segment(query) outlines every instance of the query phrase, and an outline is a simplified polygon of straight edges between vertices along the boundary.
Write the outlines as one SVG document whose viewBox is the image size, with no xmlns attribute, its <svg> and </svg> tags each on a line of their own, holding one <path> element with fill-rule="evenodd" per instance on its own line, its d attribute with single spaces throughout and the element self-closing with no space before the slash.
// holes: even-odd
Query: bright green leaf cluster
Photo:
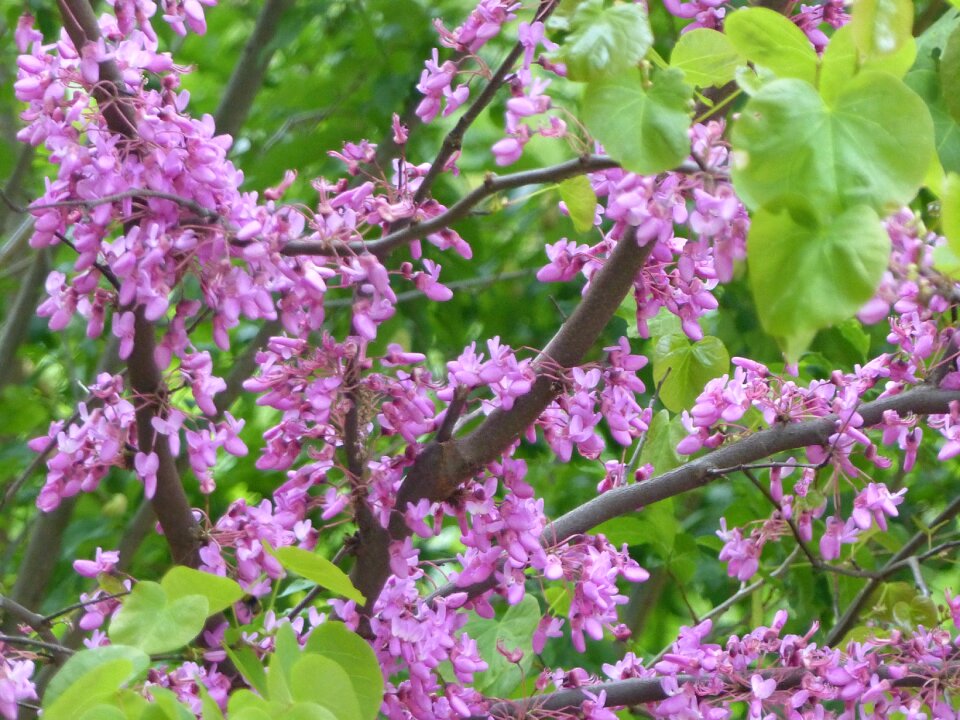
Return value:
<svg viewBox="0 0 960 720">
<path fill-rule="evenodd" d="M 653 349 L 653 376 L 659 387 L 659 397 L 664 406 L 675 413 L 690 408 L 708 381 L 726 374 L 729 368 L 729 355 L 722 341 L 715 337 L 707 336 L 692 344 L 682 332 L 660 335 Z"/>
<path fill-rule="evenodd" d="M 625 3 L 604 7 L 604 0 L 588 0 L 578 6 L 570 23 L 570 34 L 564 44 L 562 58 L 567 67 L 568 78 L 577 81 L 591 81 L 616 76 L 636 65 L 646 54 L 653 42 L 653 37 L 644 8 L 641 4 Z"/>
<path fill-rule="evenodd" d="M 690 143 L 688 131 L 690 121 L 688 105 L 693 89 L 684 83 L 682 72 L 671 69 L 658 74 L 648 84 L 639 70 L 629 69 L 611 78 L 589 83 L 583 102 L 583 120 L 589 130 L 604 146 L 608 153 L 628 170 L 640 174 L 654 174 L 674 168 L 690 155 Z"/>
<path fill-rule="evenodd" d="M 819 330 L 852 316 L 873 294 L 889 259 L 889 241 L 879 218 L 911 201 L 924 183 L 936 154 L 934 122 L 925 101 L 902 80 L 918 51 L 901 17 L 900 0 L 880 1 L 860 11 L 860 26 L 838 30 L 819 63 L 810 43 L 799 29 L 779 14 L 760 8 L 736 11 L 728 20 L 726 30 L 739 54 L 772 72 L 773 77 L 750 88 L 754 93 L 735 124 L 732 135 L 734 158 L 733 177 L 738 194 L 753 213 L 748 245 L 751 287 L 763 328 L 777 338 L 789 361 L 796 361 Z"/>
</svg>

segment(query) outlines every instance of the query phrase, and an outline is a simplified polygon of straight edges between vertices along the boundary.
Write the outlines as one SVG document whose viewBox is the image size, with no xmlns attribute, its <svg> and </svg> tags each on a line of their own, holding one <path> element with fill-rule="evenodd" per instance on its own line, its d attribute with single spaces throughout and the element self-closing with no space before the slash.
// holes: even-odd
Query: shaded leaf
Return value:
<svg viewBox="0 0 960 720">
<path fill-rule="evenodd" d="M 748 249 L 750 280 L 758 314 L 765 329 L 779 341 L 789 361 L 794 362 L 807 347 L 817 330 L 852 317 L 873 294 L 889 262 L 890 241 L 882 223 L 873 208 L 861 204 L 846 211 L 822 225 L 805 213 L 797 215 L 787 209 L 776 211 L 761 209 L 754 214 L 748 237 Z"/>
<path fill-rule="evenodd" d="M 738 53 L 752 62 L 770 70 L 779 78 L 795 78 L 813 85 L 816 81 L 818 58 L 813 46 L 802 30 L 781 14 L 767 8 L 758 7 L 740 9 L 730 14 L 725 20 L 725 33 Z"/>
<path fill-rule="evenodd" d="M 604 146 L 607 152 L 627 169 L 638 174 L 654 174 L 674 168 L 685 160 L 690 152 L 688 102 L 692 95 L 692 89 L 683 82 L 681 71 L 673 70 L 658 74 L 649 89 L 645 89 L 641 71 L 631 69 L 605 80 L 589 83 L 583 102 L 583 120 L 589 130 Z"/>
<path fill-rule="evenodd" d="M 189 595 L 170 601 L 160 584 L 147 581 L 136 583 L 131 593 L 122 600 L 122 608 L 110 623 L 109 636 L 112 642 L 137 647 L 151 655 L 175 650 L 187 644 L 202 631 L 208 612 L 207 599 L 201 595 Z"/>
<path fill-rule="evenodd" d="M 615 76 L 637 64 L 646 54 L 653 42 L 653 37 L 644 7 L 636 3 L 623 3 L 604 8 L 604 0 L 588 0 L 578 6 L 570 23 L 571 31 L 562 49 L 562 57 L 567 67 L 568 78 L 577 81 L 589 81 Z"/>
<path fill-rule="evenodd" d="M 743 59 L 736 50 L 728 36 L 715 30 L 706 28 L 698 28 L 680 36 L 671 54 L 671 67 L 681 70 L 687 83 L 699 87 L 706 87 L 722 85 L 734 79 L 737 68 L 743 64 Z"/>
</svg>

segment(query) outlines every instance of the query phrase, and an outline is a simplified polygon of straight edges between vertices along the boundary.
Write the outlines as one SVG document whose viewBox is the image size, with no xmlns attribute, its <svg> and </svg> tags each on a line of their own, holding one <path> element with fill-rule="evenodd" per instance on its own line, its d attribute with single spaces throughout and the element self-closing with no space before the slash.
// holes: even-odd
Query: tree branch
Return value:
<svg viewBox="0 0 960 720">
<path fill-rule="evenodd" d="M 536 378 L 529 393 L 516 399 L 510 411 L 495 410 L 475 429 L 464 437 L 444 442 L 432 441 L 425 446 L 412 465 L 398 493 L 395 512 L 387 533 L 374 522 L 360 527 L 357 560 L 353 570 L 354 583 L 367 599 L 367 611 L 372 607 L 390 573 L 388 548 L 390 541 L 407 537 L 410 531 L 403 519 L 403 508 L 424 498 L 443 502 L 462 483 L 499 455 L 533 423 L 560 390 L 552 377 L 556 368 L 569 368 L 577 365 L 596 340 L 632 286 L 637 275 L 652 251 L 655 242 L 642 247 L 637 245 L 635 228 L 630 228 L 592 279 L 588 290 L 575 310 L 533 364 Z"/>
<path fill-rule="evenodd" d="M 500 176 L 493 173 L 487 175 L 483 183 L 463 197 L 442 213 L 428 220 L 404 227 L 376 240 L 351 242 L 346 244 L 310 241 L 290 241 L 280 252 L 285 255 L 331 255 L 347 252 L 356 253 L 369 252 L 379 256 L 384 256 L 400 245 L 424 238 L 449 226 L 453 223 L 468 216 L 472 210 L 484 200 L 500 192 L 529 185 L 560 181 L 571 177 L 620 166 L 609 157 L 597 155 L 587 155 L 552 166 Z M 680 170 L 694 171 L 694 167 L 683 166 Z"/>
<path fill-rule="evenodd" d="M 138 398 L 136 415 L 139 452 L 155 452 L 159 461 L 156 490 L 152 503 L 175 562 L 193 567 L 199 564 L 199 548 L 200 530 L 185 493 L 167 442 L 157 442 L 152 422 L 166 400 L 167 389 L 154 357 L 156 341 L 153 325 L 145 318 L 142 308 L 135 308 L 134 347 L 127 361 L 132 391 Z M 122 80 L 116 65 L 111 59 L 100 63 L 100 81 L 92 91 L 111 131 L 131 141 L 137 136 L 133 106 L 122 97 Z M 78 52 L 88 43 L 96 43 L 99 38 L 99 29 L 95 14 L 87 0 L 57 0 L 61 16 L 68 34 Z"/>
<path fill-rule="evenodd" d="M 571 536 L 584 533 L 603 522 L 673 496 L 704 486 L 713 480 L 717 469 L 747 465 L 777 453 L 813 445 L 823 445 L 836 430 L 837 416 L 830 416 L 766 429 L 713 451 L 682 466 L 644 482 L 611 490 L 564 515 L 545 528 L 543 537 L 550 542 L 559 542 Z M 949 412 L 949 402 L 960 401 L 960 392 L 928 387 L 922 387 L 864 404 L 858 410 L 866 427 L 881 423 L 884 411 L 891 410 L 904 414 L 936 414 Z"/>
<path fill-rule="evenodd" d="M 235 137 L 242 126 L 262 85 L 264 76 L 274 53 L 271 41 L 276 33 L 278 24 L 283 13 L 292 6 L 294 0 L 266 0 L 260 12 L 253 30 L 244 47 L 239 61 L 235 66 L 214 116 L 218 132 L 225 133 Z"/>
<path fill-rule="evenodd" d="M 721 476 L 720 470 L 749 465 L 777 453 L 804 447 L 824 444 L 835 431 L 838 417 L 830 416 L 766 429 L 724 446 L 672 470 L 643 482 L 610 490 L 567 513 L 545 527 L 540 542 L 545 546 L 555 545 L 573 536 L 586 533 L 607 520 L 640 510 L 644 507 L 704 486 Z M 937 414 L 949 412 L 949 403 L 960 401 L 960 392 L 924 386 L 913 390 L 862 405 L 858 411 L 867 427 L 881 423 L 884 411 L 893 410 L 900 414 Z M 496 581 L 492 577 L 464 588 L 449 584 L 432 593 L 430 598 L 446 596 L 454 592 L 464 591 L 474 596 L 495 587 Z M 918 533 L 890 562 L 900 561 L 912 553 L 926 535 Z M 960 498 L 949 506 L 953 514 L 960 513 Z"/>
<path fill-rule="evenodd" d="M 551 717 L 559 712 L 577 710 L 587 698 L 587 691 L 596 697 L 601 691 L 605 693 L 605 707 L 629 706 L 662 701 L 671 696 L 662 687 L 663 677 L 649 678 L 634 678 L 603 683 L 580 688 L 567 689 L 514 701 L 502 701 L 492 706 L 488 714 L 473 717 L 469 720 L 481 720 L 489 717 L 504 718 Z M 931 670 L 936 674 L 957 671 L 955 663 L 949 668 L 938 668 L 927 666 L 910 666 L 907 676 L 894 679 L 888 668 L 881 665 L 876 670 L 879 678 L 889 680 L 894 687 L 922 687 L 930 682 Z M 757 671 L 764 679 L 777 678 L 777 691 L 789 690 L 798 686 L 811 671 L 804 668 L 784 668 Z M 728 676 L 724 678 L 726 685 L 750 690 L 742 679 Z M 692 675 L 676 675 L 677 684 L 696 683 L 702 679 Z"/>
<path fill-rule="evenodd" d="M 891 574 L 901 568 L 906 560 L 913 556 L 915 552 L 930 535 L 926 530 L 920 530 L 912 536 L 890 560 L 876 573 L 876 577 L 869 580 L 850 603 L 843 615 L 829 633 L 826 642 L 829 646 L 839 642 L 854 625 L 876 588 Z M 958 496 L 930 523 L 930 527 L 937 527 L 951 520 L 960 513 L 960 496 Z"/>
</svg>

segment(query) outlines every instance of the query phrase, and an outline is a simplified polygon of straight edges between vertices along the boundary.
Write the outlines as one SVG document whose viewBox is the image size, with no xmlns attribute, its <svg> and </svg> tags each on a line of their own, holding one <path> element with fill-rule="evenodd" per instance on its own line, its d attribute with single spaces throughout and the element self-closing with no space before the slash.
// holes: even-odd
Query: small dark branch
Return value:
<svg viewBox="0 0 960 720">
<path fill-rule="evenodd" d="M 256 96 L 262 86 L 263 79 L 274 52 L 272 40 L 276 33 L 281 16 L 292 6 L 294 0 L 266 0 L 260 12 L 253 30 L 244 47 L 240 58 L 234 68 L 214 116 L 218 132 L 236 136 L 246 119 Z"/>
<path fill-rule="evenodd" d="M 42 250 L 34 256 L 28 270 L 25 275 L 0 330 L 0 389 L 13 381 L 20 375 L 20 368 L 16 361 L 16 352 L 26 337 L 30 321 L 36 314 L 37 302 L 44 288 L 44 280 L 49 269 L 49 252 Z"/>
<path fill-rule="evenodd" d="M 72 604 L 43 617 L 44 622 L 49 623 L 56 619 L 68 614 L 76 610 L 107 600 L 124 597 L 130 594 L 130 590 L 113 594 L 101 594 L 89 600 Z"/>
<path fill-rule="evenodd" d="M 960 353 L 960 333 L 955 332 L 949 338 L 944 349 L 943 354 L 939 361 L 932 369 L 929 375 L 926 379 L 926 383 L 931 386 L 938 387 L 949 373 L 956 367 L 958 353 Z"/>
<path fill-rule="evenodd" d="M 31 145 L 23 145 L 20 150 L 14 169 L 1 191 L 3 199 L 13 212 L 18 212 L 15 208 L 17 202 L 13 199 L 16 194 L 23 193 L 25 181 L 30 177 L 33 159 L 37 148 Z M 0 230 L 5 230 L 9 214 L 0 208 Z"/>
<path fill-rule="evenodd" d="M 116 276 L 110 268 L 99 261 L 95 261 L 93 265 L 108 282 L 113 286 L 115 290 L 119 292 L 121 288 L 120 283 Z M 61 242 L 69 247 L 75 252 L 77 252 L 76 247 L 73 242 L 60 232 L 55 232 L 55 234 Z"/>
<path fill-rule="evenodd" d="M 7 490 L 0 499 L 0 511 L 12 500 L 31 476 L 40 468 L 57 446 L 57 440 L 51 439 L 46 448 L 38 454 L 22 473 L 11 483 L 7 486 Z M 64 421 L 64 427 L 69 427 L 80 418 L 80 412 L 74 412 L 71 416 Z"/>
<path fill-rule="evenodd" d="M 470 393 L 470 389 L 463 387 L 458 387 L 444 417 L 443 423 L 437 432 L 435 441 L 441 443 L 448 441 L 452 436 L 455 427 L 466 406 L 467 399 Z"/>
<path fill-rule="evenodd" d="M 523 44 L 518 41 L 494 73 L 480 94 L 460 118 L 454 127 L 444 139 L 441 148 L 413 198 L 413 204 L 418 204 L 426 199 L 436 180 L 446 169 L 447 164 L 456 152 L 460 150 L 466 132 L 493 99 L 525 51 Z M 546 21 L 559 4 L 559 0 L 541 0 L 534 20 Z"/>
<path fill-rule="evenodd" d="M 288 615 L 289 618 L 295 618 L 305 609 L 310 605 L 323 590 L 323 586 L 317 585 L 310 589 L 301 601 L 291 609 Z M 348 537 L 341 546 L 331 561 L 334 565 L 338 565 L 347 554 L 351 552 L 354 545 L 354 540 Z"/>
<path fill-rule="evenodd" d="M 463 197 L 442 213 L 426 221 L 409 225 L 376 240 L 351 242 L 346 245 L 307 241 L 291 241 L 280 252 L 285 255 L 329 255 L 347 252 L 359 253 L 364 251 L 383 256 L 401 245 L 417 240 L 444 229 L 467 216 L 485 199 L 503 191 L 531 185 L 558 181 L 596 171 L 618 167 L 616 162 L 607 156 L 588 155 L 544 168 L 526 171 L 500 176 L 490 173 L 482 184 Z"/>
<path fill-rule="evenodd" d="M 875 590 L 892 574 L 903 567 L 915 553 L 918 548 L 929 538 L 929 532 L 922 530 L 914 534 L 904 545 L 864 586 L 850 603 L 843 615 L 830 632 L 825 643 L 835 645 L 847 634 L 857 621 Z M 956 497 L 930 524 L 930 528 L 936 528 L 951 520 L 960 513 L 960 497 Z"/>
<path fill-rule="evenodd" d="M 744 468 L 740 470 L 750 481 L 764 496 L 767 500 L 781 515 L 791 531 L 795 541 L 800 549 L 814 568 L 821 569 L 821 563 L 812 552 L 800 535 L 799 529 L 793 519 L 784 517 L 781 505 L 776 500 L 770 492 L 768 488 L 764 487 L 756 477 L 750 470 Z"/>
<path fill-rule="evenodd" d="M 7 597 L 0 595 L 0 611 L 2 611 L 9 617 L 15 620 L 19 623 L 25 624 L 38 633 L 48 631 L 49 629 L 49 622 L 45 617 L 34 612 L 13 600 Z"/>
<path fill-rule="evenodd" d="M 67 656 L 73 654 L 73 650 L 55 642 L 45 641 L 38 640 L 22 636 L 0 635 L 0 643 L 4 643 L 38 648 L 53 653 L 55 658 L 62 658 L 60 662 Z"/>
<path fill-rule="evenodd" d="M 47 619 L 9 598 L 0 595 L 0 611 L 4 612 L 6 616 L 3 624 L 5 629 L 16 631 L 18 623 L 10 621 L 15 620 L 28 626 L 42 638 L 42 640 L 35 640 L 19 635 L 0 635 L 0 643 L 22 644 L 40 647 L 53 651 L 56 665 L 60 665 L 72 651 L 60 645 L 50 629 L 50 624 Z"/>
<path fill-rule="evenodd" d="M 216 212 L 201 205 L 193 200 L 171 193 L 141 188 L 90 199 L 66 200 L 42 204 L 33 204 L 19 211 L 24 212 L 32 212 L 38 210 L 71 207 L 80 207 L 89 208 L 126 199 L 137 199 L 149 197 L 169 201 L 191 210 L 202 219 L 220 223 L 224 222 L 223 218 Z"/>
</svg>

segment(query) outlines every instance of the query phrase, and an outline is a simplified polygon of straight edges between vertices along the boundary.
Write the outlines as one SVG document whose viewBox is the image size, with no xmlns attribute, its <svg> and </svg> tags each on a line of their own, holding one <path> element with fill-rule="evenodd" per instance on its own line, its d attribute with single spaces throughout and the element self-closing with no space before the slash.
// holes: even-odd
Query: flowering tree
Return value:
<svg viewBox="0 0 960 720">
<path fill-rule="evenodd" d="M 47 179 L 26 210 L 17 207 L 22 175 L 4 193 L 37 254 L 3 326 L 4 386 L 37 370 L 27 331 L 36 287 L 47 346 L 75 342 L 91 357 L 52 364 L 92 370 L 69 384 L 77 404 L 46 406 L 57 417 L 12 458 L 5 495 L 11 586 L 1 597 L 0 715 L 93 718 L 313 719 L 519 717 L 791 718 L 956 718 L 960 600 L 950 593 L 960 500 L 952 458 L 960 453 L 960 350 L 954 329 L 960 286 L 960 13 L 941 3 L 775 3 L 481 0 L 412 34 L 431 45 L 413 95 L 394 108 L 356 109 L 341 131 L 365 130 L 329 153 L 341 175 L 304 176 L 322 150 L 299 138 L 290 117 L 276 133 L 243 130 L 282 43 L 311 42 L 290 0 L 266 0 L 226 83 L 193 83 L 218 53 L 195 39 L 219 13 L 196 1 L 115 0 L 99 17 L 87 0 L 64 0 L 21 16 L 14 31 L 21 140 Z M 277 142 L 307 167 L 273 175 L 259 161 Z M 370 47 L 358 33 L 321 56 L 333 67 Z M 191 92 L 210 97 L 225 84 L 216 115 L 191 113 Z M 398 10 L 377 2 L 362 31 L 377 37 L 376 13 Z M 411 0 L 403 23 L 430 19 Z M 181 66 L 167 48 L 179 47 L 197 67 Z M 331 22 L 349 12 L 331 2 Z M 124 520 L 122 536 L 102 526 Z"/>
</svg>

